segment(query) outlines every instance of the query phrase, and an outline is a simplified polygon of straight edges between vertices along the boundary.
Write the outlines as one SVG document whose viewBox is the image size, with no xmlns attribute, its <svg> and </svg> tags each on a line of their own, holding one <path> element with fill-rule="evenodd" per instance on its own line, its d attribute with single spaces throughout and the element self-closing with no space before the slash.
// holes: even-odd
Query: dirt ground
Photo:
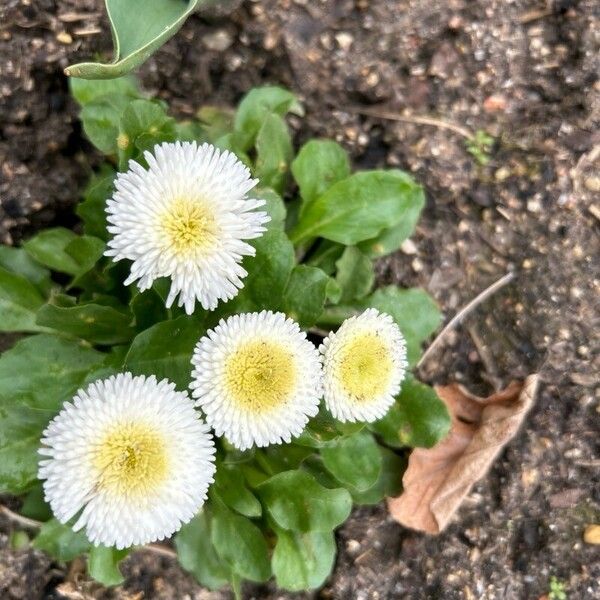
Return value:
<svg viewBox="0 0 600 600">
<path fill-rule="evenodd" d="M 357 167 L 395 166 L 411 171 L 427 188 L 428 205 L 413 242 L 379 263 L 379 281 L 424 286 L 439 302 L 447 318 L 508 270 L 516 271 L 516 280 L 473 313 L 419 372 L 427 382 L 459 381 L 483 393 L 532 372 L 541 372 L 542 384 L 535 408 L 520 433 L 469 496 L 450 527 L 438 537 L 423 536 L 391 522 L 383 506 L 357 510 L 339 532 L 339 554 L 335 571 L 323 589 L 313 594 L 286 595 L 269 586 L 245 588 L 245 598 L 407 599 L 537 599 L 548 593 L 551 575 L 562 581 L 570 599 L 600 598 L 600 548 L 582 542 L 585 525 L 600 522 L 600 217 L 600 5 L 594 0 L 294 0 L 241 2 L 228 1 L 229 10 L 192 17 L 180 33 L 140 70 L 144 87 L 169 101 L 175 115 L 190 115 L 203 103 L 235 103 L 253 84 L 276 83 L 291 87 L 304 101 L 308 116 L 291 121 L 299 143 L 311 135 L 334 137 L 350 151 Z M 89 173 L 99 159 L 83 139 L 62 69 L 70 62 L 109 51 L 110 40 L 100 0 L 3 0 L 0 9 L 0 241 L 17 244 L 38 228 L 53 224 L 76 225 L 71 210 Z M 7 550 L 7 534 L 13 525 L 4 521 L 0 530 L 0 598 L 74 598 L 90 584 L 58 588 L 67 573 L 37 552 Z M 127 583 L 113 591 L 91 590 L 99 598 L 221 599 L 230 594 L 205 592 L 169 558 L 139 553 L 126 561 Z M 488 166 L 482 167 L 465 151 L 465 138 L 445 125 L 487 131 L 496 139 Z M 410 122 L 411 114 L 441 120 L 437 127 Z M 373 111 L 404 116 L 404 122 L 373 116 Z"/>
</svg>

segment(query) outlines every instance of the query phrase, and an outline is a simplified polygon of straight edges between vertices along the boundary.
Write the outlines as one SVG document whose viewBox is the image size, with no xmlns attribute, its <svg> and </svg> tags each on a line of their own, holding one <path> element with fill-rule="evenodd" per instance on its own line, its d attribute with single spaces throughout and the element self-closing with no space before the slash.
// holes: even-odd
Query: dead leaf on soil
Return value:
<svg viewBox="0 0 600 600">
<path fill-rule="evenodd" d="M 505 389 L 486 398 L 475 396 L 458 384 L 435 387 L 439 397 L 447 404 L 452 420 L 451 430 L 446 438 L 431 449 L 415 449 L 410 456 L 407 469 L 403 477 L 404 491 L 400 496 L 388 499 L 388 508 L 393 518 L 404 526 L 430 533 L 436 534 L 444 529 L 475 482 L 484 476 L 493 461 L 507 443 L 513 438 L 534 401 L 538 380 L 538 375 L 531 375 L 523 382 L 513 382 Z"/>
</svg>

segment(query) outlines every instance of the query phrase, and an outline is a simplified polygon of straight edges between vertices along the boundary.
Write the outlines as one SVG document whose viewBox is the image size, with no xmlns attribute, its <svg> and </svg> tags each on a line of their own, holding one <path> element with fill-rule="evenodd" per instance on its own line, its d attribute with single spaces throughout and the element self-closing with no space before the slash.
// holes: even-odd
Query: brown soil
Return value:
<svg viewBox="0 0 600 600">
<path fill-rule="evenodd" d="M 600 85 L 598 78 L 600 11 L 595 0 L 353 0 L 231 2 L 232 14 L 195 16 L 140 72 L 144 86 L 168 100 L 175 115 L 191 115 L 202 103 L 234 103 L 253 85 L 268 82 L 289 86 L 305 100 L 307 118 L 291 121 L 299 143 L 313 135 L 335 137 L 351 152 L 357 167 L 398 166 L 414 173 L 428 190 L 428 206 L 413 243 L 379 264 L 379 281 L 424 286 L 438 299 L 447 317 L 511 268 L 518 274 L 514 283 L 472 314 L 420 372 L 430 382 L 460 381 L 481 392 L 539 370 L 543 382 L 537 404 L 522 430 L 467 499 L 452 525 L 438 537 L 423 536 L 392 523 L 383 506 L 357 510 L 339 533 L 339 558 L 331 579 L 320 593 L 295 596 L 277 592 L 272 586 L 246 588 L 247 598 L 454 599 L 537 599 L 548 592 L 551 575 L 564 582 L 570 598 L 600 598 L 600 550 L 581 541 L 585 525 L 600 522 L 600 393 L 597 375 L 600 368 L 600 195 Z M 61 69 L 68 63 L 110 49 L 100 0 L 4 0 L 0 9 L 0 237 L 4 243 L 17 243 L 36 229 L 51 224 L 75 225 L 71 210 L 91 168 L 100 160 L 83 138 Z M 67 573 L 36 552 L 7 550 L 5 537 L 0 540 L 0 594 L 1 598 L 79 597 L 77 586 L 58 587 Z M 126 561 L 127 583 L 103 596 L 117 598 L 229 598 L 229 594 L 204 592 L 168 558 L 139 553 Z M 485 129 L 497 139 L 489 165 L 480 168 L 466 151 L 463 137 L 452 130 L 362 115 L 360 111 L 383 109 L 393 113 L 431 116 L 473 130 Z"/>
</svg>

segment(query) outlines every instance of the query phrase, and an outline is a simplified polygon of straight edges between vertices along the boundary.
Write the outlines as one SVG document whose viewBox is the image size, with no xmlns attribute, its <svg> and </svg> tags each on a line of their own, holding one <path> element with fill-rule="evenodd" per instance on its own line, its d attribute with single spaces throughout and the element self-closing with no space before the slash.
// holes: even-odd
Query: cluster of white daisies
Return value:
<svg viewBox="0 0 600 600">
<path fill-rule="evenodd" d="M 311 417 L 317 414 L 321 398 L 332 415 L 340 421 L 373 421 L 382 417 L 393 403 L 407 368 L 405 339 L 391 317 L 369 308 L 361 315 L 348 319 L 316 349 L 298 324 L 283 314 L 269 311 L 233 315 L 222 321 L 198 341 L 192 359 L 191 397 L 167 380 L 124 373 L 97 381 L 77 392 L 43 433 L 39 474 L 48 501 L 58 520 L 84 530 L 92 543 L 123 548 L 159 540 L 171 535 L 200 510 L 215 475 L 215 447 L 210 430 L 240 450 L 287 442 L 300 435 Z M 213 309 L 219 300 L 231 299 L 243 285 L 242 257 L 255 251 L 245 240 L 260 236 L 269 216 L 254 209 L 264 203 L 245 196 L 255 184 L 247 168 L 229 153 L 205 144 L 164 144 L 145 154 L 149 169 L 132 162 L 129 171 L 117 176 L 116 191 L 107 208 L 112 238 L 108 253 L 117 260 L 125 258 L 133 261 L 129 280 L 146 290 L 157 277 L 171 277 L 170 305 L 179 295 L 179 304 L 191 314 L 197 299 L 205 309 Z"/>
</svg>

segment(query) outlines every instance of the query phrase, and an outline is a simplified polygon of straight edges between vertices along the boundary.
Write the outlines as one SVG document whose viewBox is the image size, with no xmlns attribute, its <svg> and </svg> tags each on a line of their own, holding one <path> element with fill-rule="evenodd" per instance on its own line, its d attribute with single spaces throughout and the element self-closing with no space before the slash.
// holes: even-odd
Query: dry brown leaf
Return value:
<svg viewBox="0 0 600 600">
<path fill-rule="evenodd" d="M 388 499 L 388 508 L 393 518 L 404 526 L 430 533 L 436 534 L 443 530 L 475 482 L 484 476 L 493 461 L 505 445 L 513 438 L 534 401 L 538 380 L 537 375 L 531 375 L 523 382 L 513 382 L 505 389 L 487 398 L 477 397 L 458 384 L 435 387 L 439 397 L 446 403 L 453 421 L 449 435 L 437 445 L 429 449 L 415 449 L 410 456 L 407 469 L 403 477 L 404 491 L 400 496 Z"/>
</svg>

